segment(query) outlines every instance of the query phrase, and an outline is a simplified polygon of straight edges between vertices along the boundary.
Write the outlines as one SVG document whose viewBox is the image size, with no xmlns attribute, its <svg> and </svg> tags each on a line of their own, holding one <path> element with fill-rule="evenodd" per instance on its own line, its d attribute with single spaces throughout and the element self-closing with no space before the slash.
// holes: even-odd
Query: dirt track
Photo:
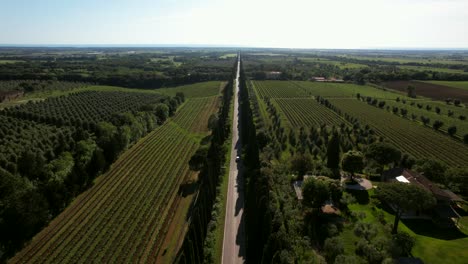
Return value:
<svg viewBox="0 0 468 264">
<path fill-rule="evenodd" d="M 384 83 L 384 86 L 398 91 L 407 92 L 408 85 L 415 87 L 416 95 L 422 96 L 430 98 L 437 100 L 445 100 L 446 98 L 459 99 L 463 102 L 468 102 L 468 90 L 464 90 L 451 87 L 422 82 L 416 81 L 394 81 L 390 82 Z"/>
</svg>

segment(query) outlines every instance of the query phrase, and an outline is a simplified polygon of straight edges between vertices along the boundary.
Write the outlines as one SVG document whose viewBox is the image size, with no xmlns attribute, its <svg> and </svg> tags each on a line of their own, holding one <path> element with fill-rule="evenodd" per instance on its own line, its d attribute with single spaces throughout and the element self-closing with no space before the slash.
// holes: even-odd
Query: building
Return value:
<svg viewBox="0 0 468 264">
<path fill-rule="evenodd" d="M 270 71 L 265 73 L 266 75 L 265 74 L 266 79 L 270 79 L 275 80 L 280 79 L 282 72 L 278 71 Z"/>
<path fill-rule="evenodd" d="M 400 168 L 393 168 L 383 173 L 382 180 L 388 182 L 399 182 L 416 185 L 432 193 L 438 202 L 432 211 L 438 219 L 454 219 L 459 220 L 460 216 L 454 209 L 455 206 L 457 206 L 457 202 L 463 202 L 464 200 L 449 190 L 446 190 L 441 188 L 422 175 L 416 172 L 412 171 L 408 169 Z"/>
<path fill-rule="evenodd" d="M 323 82 L 327 81 L 328 80 L 324 77 L 312 77 L 311 79 L 312 81 Z"/>
</svg>

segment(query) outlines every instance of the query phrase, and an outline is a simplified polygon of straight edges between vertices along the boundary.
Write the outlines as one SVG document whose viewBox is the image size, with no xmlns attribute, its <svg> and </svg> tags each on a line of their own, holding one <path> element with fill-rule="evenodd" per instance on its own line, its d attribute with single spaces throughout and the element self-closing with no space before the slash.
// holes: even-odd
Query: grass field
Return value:
<svg viewBox="0 0 468 264">
<path fill-rule="evenodd" d="M 399 223 L 398 230 L 406 232 L 415 237 L 416 243 L 412 253 L 415 257 L 421 258 L 424 262 L 429 264 L 448 263 L 458 264 L 464 263 L 468 256 L 468 232 L 465 234 L 452 229 L 443 229 L 436 226 L 429 221 L 421 220 L 404 220 Z M 385 227 L 376 219 L 376 212 L 383 212 L 387 224 L 393 224 L 394 217 L 393 212 L 389 212 L 380 208 L 372 208 L 372 205 L 367 202 L 357 204 L 353 204 L 349 206 L 350 210 L 356 212 L 364 212 L 366 216 L 362 221 L 376 224 L 379 228 L 379 232 L 383 234 Z M 354 254 L 355 244 L 359 239 L 353 234 L 353 225 L 347 223 L 344 228 L 340 236 L 345 242 L 345 253 Z M 367 196 L 372 196 L 374 190 L 369 190 Z M 368 191 L 360 191 L 362 196 Z"/>
<path fill-rule="evenodd" d="M 174 255 L 177 248 L 170 248 L 165 252 L 168 246 L 178 245 L 181 236 L 174 235 L 185 231 L 183 225 L 190 202 L 179 194 L 181 184 L 194 179 L 194 174 L 189 170 L 188 161 L 198 148 L 200 135 L 208 133 L 207 124 L 208 118 L 216 109 L 218 96 L 214 95 L 208 98 L 189 98 L 181 107 L 173 118 L 147 135 L 127 151 L 115 162 L 107 173 L 97 178 L 94 186 L 76 198 L 74 202 L 41 232 L 20 252 L 12 259 L 10 263 L 37 262 L 47 263 L 106 262 L 155 262 L 162 259 L 158 256 L 164 252 L 167 259 Z M 198 89 L 212 90 L 210 85 L 204 87 L 199 84 Z M 169 239 L 166 232 L 171 229 Z M 192 114 L 192 118 L 185 117 Z"/>
<path fill-rule="evenodd" d="M 431 64 L 437 63 L 442 64 L 468 64 L 467 60 L 462 61 L 458 60 L 454 60 L 439 58 L 435 58 L 427 59 L 419 57 L 394 57 L 374 56 L 360 56 L 346 55 L 341 57 L 351 58 L 359 60 L 366 60 L 377 61 L 388 62 L 409 63 L 414 62 L 418 63 Z"/>
<path fill-rule="evenodd" d="M 449 73 L 464 74 L 468 74 L 468 72 L 464 72 L 463 70 L 454 69 L 444 68 L 428 67 L 422 66 L 417 66 L 401 65 L 403 66 L 398 66 L 399 68 L 411 70 L 426 71 L 440 72 Z"/>
<path fill-rule="evenodd" d="M 0 64 L 9 64 L 14 63 L 23 62 L 25 61 L 19 60 L 0 60 Z"/>
<path fill-rule="evenodd" d="M 350 63 L 338 61 L 330 60 L 323 58 L 303 57 L 299 57 L 300 60 L 305 62 L 314 63 L 326 64 L 336 66 L 343 69 L 347 68 L 350 69 L 356 69 L 368 67 L 368 66 L 364 64 Z"/>
<path fill-rule="evenodd" d="M 184 96 L 189 98 L 194 97 L 206 97 L 211 96 L 218 95 L 221 87 L 222 87 L 223 83 L 216 81 L 212 81 L 208 82 L 204 82 L 187 85 L 180 86 L 172 88 L 164 88 L 153 90 L 152 91 L 165 94 L 172 96 L 175 96 L 177 92 L 182 92 L 186 95 Z"/>
<path fill-rule="evenodd" d="M 357 93 L 363 96 L 370 96 L 375 98 L 388 99 L 393 99 L 397 97 L 405 97 L 401 93 L 386 91 L 369 86 L 358 85 L 345 83 L 325 83 L 317 82 L 295 81 L 293 83 L 300 87 L 308 93 L 308 95 L 314 96 L 329 97 L 356 97 Z"/>
</svg>

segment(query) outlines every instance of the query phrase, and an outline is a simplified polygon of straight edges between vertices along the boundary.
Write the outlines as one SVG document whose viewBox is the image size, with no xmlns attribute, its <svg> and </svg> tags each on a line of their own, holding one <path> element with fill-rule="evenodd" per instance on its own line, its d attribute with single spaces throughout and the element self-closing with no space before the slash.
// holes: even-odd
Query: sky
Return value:
<svg viewBox="0 0 468 264">
<path fill-rule="evenodd" d="M 92 45 L 118 44 L 133 45 L 138 44 L 236 46 L 293 48 L 452 48 L 468 48 L 468 0 L 263 0 L 0 0 L 0 44 L 21 44 L 25 45 L 46 44 L 77 45 L 87 44 Z"/>
</svg>

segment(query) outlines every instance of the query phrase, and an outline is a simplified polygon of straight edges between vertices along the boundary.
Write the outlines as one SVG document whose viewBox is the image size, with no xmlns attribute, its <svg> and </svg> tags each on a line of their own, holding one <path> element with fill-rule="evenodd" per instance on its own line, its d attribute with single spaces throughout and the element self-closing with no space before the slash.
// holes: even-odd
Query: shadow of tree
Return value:
<svg viewBox="0 0 468 264">
<path fill-rule="evenodd" d="M 362 205 L 368 204 L 370 200 L 368 192 L 365 190 L 358 190 L 346 189 L 346 192 L 352 195 L 356 198 L 356 201 L 360 204 L 364 204 Z"/>
<path fill-rule="evenodd" d="M 402 222 L 409 228 L 414 232 L 419 235 L 440 239 L 445 240 L 450 240 L 464 238 L 468 237 L 468 236 L 463 233 L 455 227 L 446 228 L 442 228 L 438 226 L 430 220 L 416 219 L 403 219 Z"/>
</svg>

